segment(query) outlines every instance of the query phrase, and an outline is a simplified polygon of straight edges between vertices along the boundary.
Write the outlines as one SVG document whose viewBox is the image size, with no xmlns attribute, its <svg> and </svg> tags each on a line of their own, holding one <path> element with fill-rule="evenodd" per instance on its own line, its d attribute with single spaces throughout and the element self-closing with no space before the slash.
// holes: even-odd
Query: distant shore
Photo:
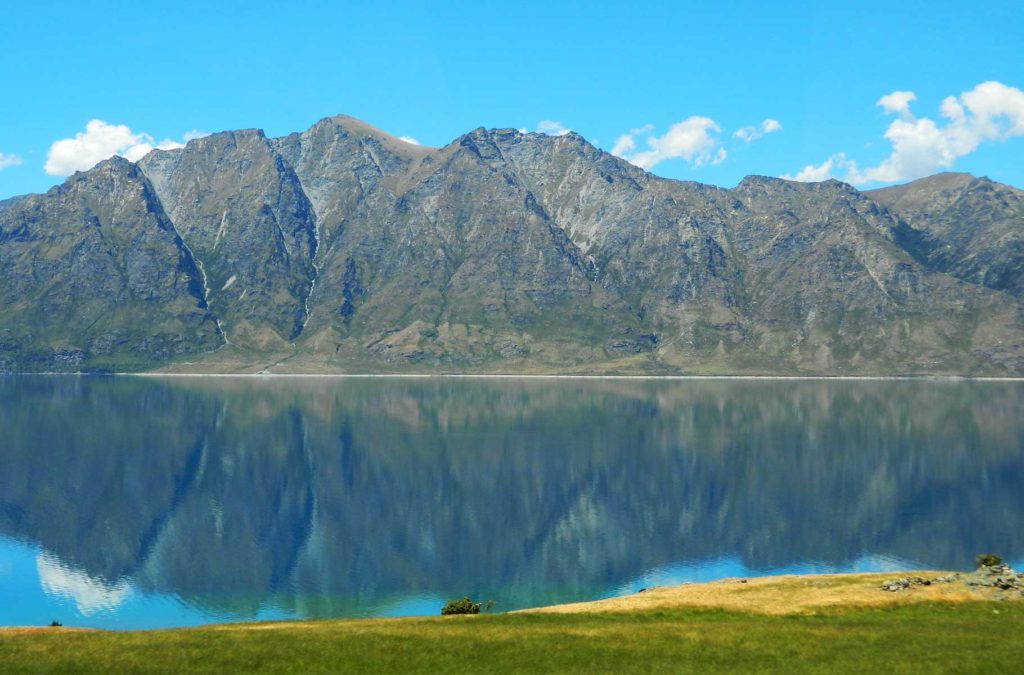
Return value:
<svg viewBox="0 0 1024 675">
<path fill-rule="evenodd" d="M 899 375 L 891 376 L 869 375 L 681 375 L 558 374 L 472 373 L 280 373 L 266 372 L 244 373 L 223 373 L 143 371 L 139 372 L 48 372 L 0 373 L 0 376 L 44 376 L 175 378 L 328 379 L 523 379 L 556 380 L 713 381 L 913 381 L 966 382 L 1024 382 L 1024 377 L 941 375 Z"/>
</svg>

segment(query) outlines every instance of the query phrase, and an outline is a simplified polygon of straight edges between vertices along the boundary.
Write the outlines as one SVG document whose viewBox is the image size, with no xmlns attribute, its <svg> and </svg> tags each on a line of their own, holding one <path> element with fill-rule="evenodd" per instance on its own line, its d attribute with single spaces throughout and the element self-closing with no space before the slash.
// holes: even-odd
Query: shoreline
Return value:
<svg viewBox="0 0 1024 675">
<path fill-rule="evenodd" d="M 569 374 L 461 373 L 274 373 L 268 372 L 246 373 L 191 373 L 144 371 L 138 372 L 24 372 L 0 373 L 0 377 L 129 377 L 152 378 L 236 378 L 259 379 L 527 379 L 550 380 L 593 380 L 726 381 L 919 381 L 958 382 L 1024 382 L 1024 377 L 941 375 L 896 375 L 892 376 L 874 375 L 663 375 Z"/>
<path fill-rule="evenodd" d="M 695 582 L 653 587 L 621 596 L 483 614 L 479 616 L 629 614 L 679 610 L 724 611 L 747 615 L 785 616 L 794 615 L 813 615 L 843 610 L 880 609 L 924 602 L 954 604 L 997 601 L 1012 603 L 1024 603 L 1024 591 L 1003 592 L 996 588 L 970 586 L 964 582 L 974 573 L 936 570 L 912 570 L 896 572 L 811 573 L 756 577 L 732 577 L 704 582 Z M 0 626 L 0 636 L 80 632 L 119 634 L 138 632 L 168 632 L 202 630 L 258 630 L 291 629 L 340 623 L 357 626 L 378 623 L 414 623 L 426 620 L 460 620 L 455 617 L 445 619 L 438 615 L 414 615 L 395 617 L 298 618 L 294 619 L 201 624 L 169 628 L 116 630 L 81 626 Z M 928 580 L 928 584 L 914 584 L 901 591 L 884 591 L 882 583 L 907 578 Z"/>
<path fill-rule="evenodd" d="M 0 629 L 0 650 L 6 670 L 13 672 L 241 672 L 364 673 L 459 672 L 470 669 L 486 672 L 586 673 L 715 672 L 1016 672 L 1024 658 L 1024 602 L 1003 597 L 974 594 L 965 584 L 907 579 L 896 580 L 901 592 L 882 591 L 880 575 L 808 575 L 773 581 L 774 585 L 759 589 L 754 580 L 737 579 L 648 590 L 632 597 L 657 598 L 660 593 L 707 591 L 719 596 L 714 602 L 675 601 L 670 604 L 599 609 L 587 602 L 585 611 L 567 611 L 565 606 L 516 613 L 224 624 L 174 629 L 117 631 L 52 627 Z M 774 610 L 765 611 L 764 598 L 776 598 Z M 872 602 L 857 601 L 856 594 L 865 592 Z M 817 597 L 826 600 L 809 607 L 806 600 Z"/>
</svg>

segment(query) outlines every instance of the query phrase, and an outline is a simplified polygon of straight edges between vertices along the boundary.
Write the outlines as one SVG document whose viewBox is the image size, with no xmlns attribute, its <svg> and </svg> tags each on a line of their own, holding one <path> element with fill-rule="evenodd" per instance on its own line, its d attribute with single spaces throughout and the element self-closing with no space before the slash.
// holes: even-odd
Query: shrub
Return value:
<svg viewBox="0 0 1024 675">
<path fill-rule="evenodd" d="M 441 615 L 472 614 L 478 614 L 481 608 L 481 604 L 472 602 L 467 596 L 459 600 L 450 600 L 444 606 L 441 611 Z"/>
<path fill-rule="evenodd" d="M 993 554 L 979 554 L 976 560 L 978 568 L 987 567 L 993 567 L 1001 565 L 1003 561 L 1000 556 Z"/>
<path fill-rule="evenodd" d="M 50 627 L 61 627 L 62 623 L 56 620 L 53 620 L 50 625 Z"/>
</svg>

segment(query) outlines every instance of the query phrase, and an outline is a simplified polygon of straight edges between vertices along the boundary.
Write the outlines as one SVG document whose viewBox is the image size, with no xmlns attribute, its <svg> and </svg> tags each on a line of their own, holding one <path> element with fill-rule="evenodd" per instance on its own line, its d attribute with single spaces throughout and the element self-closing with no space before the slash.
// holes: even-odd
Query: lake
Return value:
<svg viewBox="0 0 1024 675">
<path fill-rule="evenodd" d="M 436 614 L 445 600 L 466 595 L 495 602 L 494 611 L 612 596 L 662 584 L 796 572 L 970 568 L 977 553 L 994 551 L 1018 566 L 1024 563 L 1024 382 L 929 381 L 377 378 L 0 377 L 0 625 L 73 625 L 123 629 L 258 619 Z"/>
</svg>

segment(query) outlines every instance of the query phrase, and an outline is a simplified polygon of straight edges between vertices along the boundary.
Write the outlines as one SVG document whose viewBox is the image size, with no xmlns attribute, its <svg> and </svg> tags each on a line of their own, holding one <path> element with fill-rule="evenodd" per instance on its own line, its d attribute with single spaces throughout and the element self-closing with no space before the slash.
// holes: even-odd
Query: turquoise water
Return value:
<svg viewBox="0 0 1024 675">
<path fill-rule="evenodd" d="M 1020 565 L 1024 558 L 1024 383 L 928 381 L 380 379 L 0 377 L 0 625 L 39 625 L 51 622 L 110 628 L 144 628 L 254 619 L 435 614 L 446 599 L 464 595 L 495 601 L 495 610 L 607 597 L 661 584 L 794 572 L 970 567 L 976 553 L 993 551 Z"/>
</svg>

